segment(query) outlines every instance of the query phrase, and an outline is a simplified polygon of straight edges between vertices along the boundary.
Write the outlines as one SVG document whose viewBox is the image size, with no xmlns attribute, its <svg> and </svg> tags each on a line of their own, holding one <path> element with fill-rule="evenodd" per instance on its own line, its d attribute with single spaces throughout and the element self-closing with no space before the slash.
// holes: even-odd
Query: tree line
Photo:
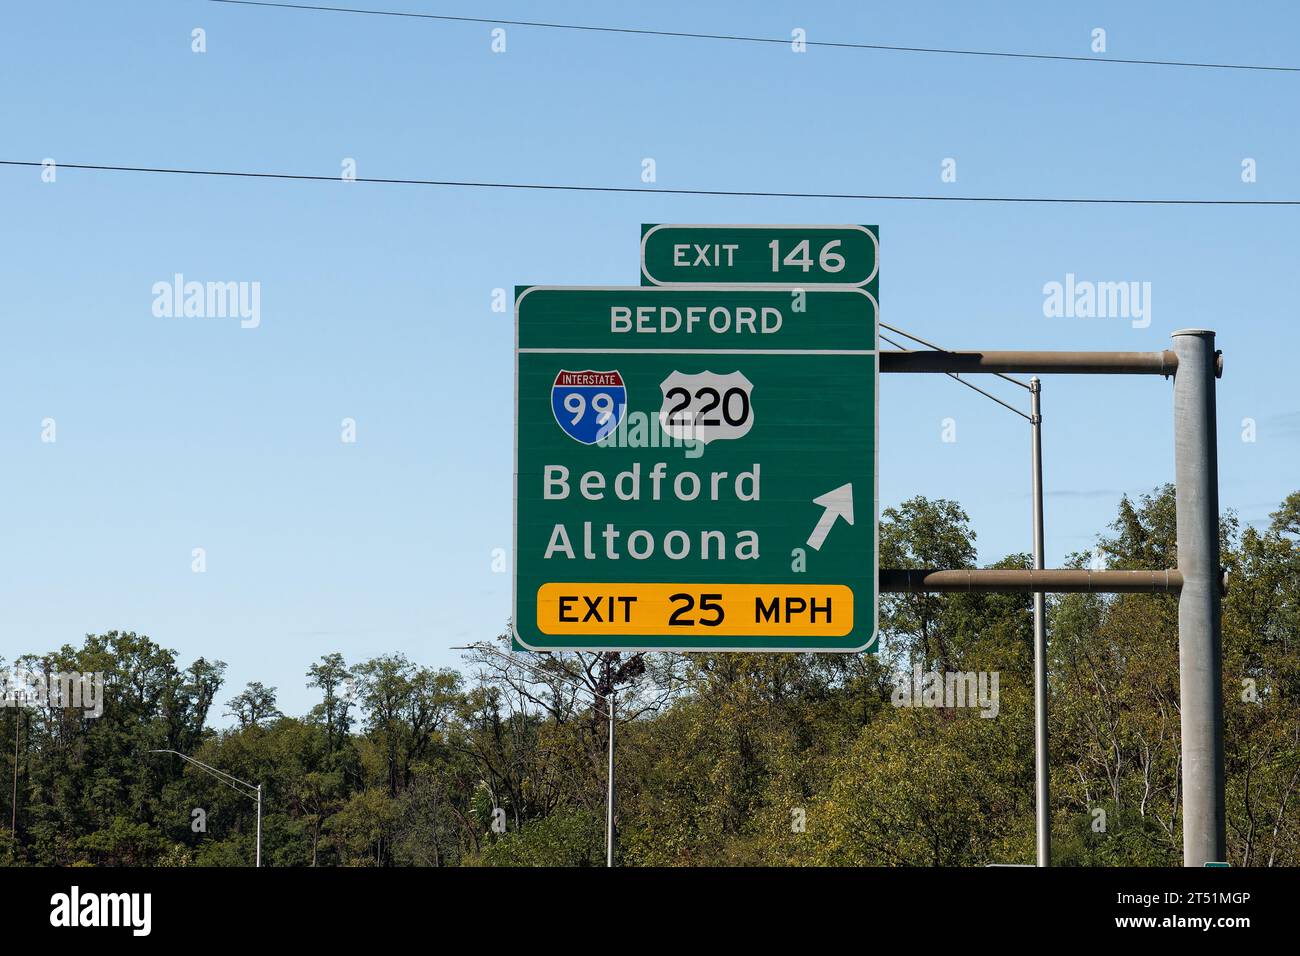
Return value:
<svg viewBox="0 0 1300 956">
<path fill-rule="evenodd" d="M 10 700 L 1 710 L 0 861 L 13 865 L 252 865 L 256 827 L 255 803 L 244 793 L 161 750 L 178 751 L 263 788 L 263 863 L 280 866 L 600 865 L 603 861 L 608 697 L 617 698 L 617 860 L 624 865 L 975 865 L 1034 861 L 1032 613 L 1029 595 L 959 593 L 882 595 L 878 654 L 515 654 L 503 635 L 466 654 L 461 670 L 431 668 L 394 653 L 354 662 L 329 652 L 307 667 L 303 677 L 320 702 L 299 717 L 279 712 L 275 689 L 254 681 L 237 693 L 223 692 L 225 663 L 201 657 L 188 665 L 146 636 L 116 630 L 0 664 L 34 673 L 104 673 L 103 714 Z M 1063 865 L 1178 865 L 1181 861 L 1177 600 L 1175 596 L 1069 594 L 1048 601 L 1053 862 Z M 1229 855 L 1233 865 L 1300 865 L 1300 498 L 1297 491 L 1257 530 L 1225 515 L 1220 534 L 1231 587 L 1223 602 L 1224 697 Z M 882 567 L 974 567 L 975 535 L 958 503 L 917 497 L 881 514 Z M 1125 497 L 1095 552 L 1070 557 L 1079 568 L 1100 552 L 1111 569 L 1177 567 L 1173 488 L 1166 485 L 1133 501 Z M 931 673 L 996 675 L 996 713 L 899 690 Z M 1015 553 L 994 567 L 1029 567 L 1029 556 Z M 234 719 L 224 730 L 209 725 L 222 714 Z"/>
</svg>

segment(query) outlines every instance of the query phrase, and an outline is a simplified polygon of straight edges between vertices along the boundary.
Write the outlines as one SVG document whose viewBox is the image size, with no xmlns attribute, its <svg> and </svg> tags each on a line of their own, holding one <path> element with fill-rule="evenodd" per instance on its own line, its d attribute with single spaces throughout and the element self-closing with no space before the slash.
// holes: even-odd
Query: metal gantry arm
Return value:
<svg viewBox="0 0 1300 956">
<path fill-rule="evenodd" d="M 960 378 L 959 372 L 946 370 L 945 374 L 962 384 L 981 394 L 1023 418 L 1032 422 L 1032 417 L 974 384 Z M 880 326 L 934 351 L 953 355 L 972 354 L 970 353 L 954 353 L 894 326 L 881 322 Z M 1003 372 L 991 371 L 991 374 L 1027 390 L 1032 390 L 1032 385 Z M 916 354 L 915 350 L 910 349 L 882 334 L 880 338 L 897 348 L 902 352 Z"/>
<path fill-rule="evenodd" d="M 1094 374 L 1149 374 L 1173 376 L 1179 367 L 1178 354 L 1172 350 L 1148 352 L 1032 351 L 966 350 L 905 351 L 881 353 L 881 371 L 889 373 L 926 373 L 975 372 L 1001 374 L 1015 373 Z M 1216 362 L 1216 375 L 1221 375 L 1222 365 Z"/>
<path fill-rule="evenodd" d="M 168 753 L 179 757 L 183 760 L 205 771 L 227 786 L 244 796 L 255 800 L 257 805 L 256 854 L 255 866 L 260 867 L 261 861 L 262 785 L 250 783 L 178 751 L 171 749 L 150 749 L 148 753 Z"/>
</svg>

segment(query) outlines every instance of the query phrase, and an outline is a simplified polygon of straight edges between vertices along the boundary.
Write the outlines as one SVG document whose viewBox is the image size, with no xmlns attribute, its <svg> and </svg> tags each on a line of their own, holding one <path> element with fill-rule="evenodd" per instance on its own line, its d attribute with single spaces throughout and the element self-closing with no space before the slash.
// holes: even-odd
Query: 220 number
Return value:
<svg viewBox="0 0 1300 956">
<path fill-rule="evenodd" d="M 681 400 L 669 411 L 668 421 L 677 424 L 690 424 L 712 426 L 722 424 L 717 417 L 704 417 L 720 408 L 722 417 L 729 426 L 742 426 L 749 418 L 751 411 L 749 395 L 744 389 L 736 387 L 730 388 L 723 393 L 712 387 L 704 387 L 696 391 L 694 398 L 704 402 L 694 413 L 686 411 L 692 403 L 692 396 L 686 388 L 678 386 L 667 391 L 667 398 Z"/>
</svg>

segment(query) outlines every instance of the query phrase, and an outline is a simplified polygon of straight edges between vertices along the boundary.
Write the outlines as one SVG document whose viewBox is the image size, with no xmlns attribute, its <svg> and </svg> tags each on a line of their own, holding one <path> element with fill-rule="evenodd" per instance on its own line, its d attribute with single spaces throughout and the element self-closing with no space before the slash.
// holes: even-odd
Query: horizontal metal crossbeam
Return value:
<svg viewBox="0 0 1300 956">
<path fill-rule="evenodd" d="M 1179 593 L 1183 585 L 1183 574 L 1176 569 L 1161 570 L 1013 569 L 961 569 L 955 570 L 879 569 L 879 589 L 886 592 L 1071 593 Z M 1221 592 L 1226 593 L 1226 573 L 1220 583 Z"/>
<path fill-rule="evenodd" d="M 1144 352 L 1048 351 L 962 351 L 920 350 L 916 351 L 881 351 L 880 356 L 880 371 L 890 373 L 1052 373 L 1079 374 L 1152 374 L 1170 376 L 1178 369 L 1177 354 L 1171 350 Z M 1223 368 L 1221 354 L 1215 354 L 1215 376 L 1221 377 Z"/>
</svg>

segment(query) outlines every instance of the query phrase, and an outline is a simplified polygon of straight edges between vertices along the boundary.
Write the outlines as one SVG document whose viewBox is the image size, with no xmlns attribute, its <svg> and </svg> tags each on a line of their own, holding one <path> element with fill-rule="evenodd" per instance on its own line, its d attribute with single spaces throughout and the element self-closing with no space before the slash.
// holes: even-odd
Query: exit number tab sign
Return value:
<svg viewBox="0 0 1300 956">
<path fill-rule="evenodd" d="M 821 287 L 866 288 L 874 293 L 879 267 L 878 227 L 858 225 L 826 226 L 776 225 L 659 225 L 642 225 L 641 260 L 642 284 L 659 286 L 780 284 L 789 286 L 812 285 Z"/>
</svg>

